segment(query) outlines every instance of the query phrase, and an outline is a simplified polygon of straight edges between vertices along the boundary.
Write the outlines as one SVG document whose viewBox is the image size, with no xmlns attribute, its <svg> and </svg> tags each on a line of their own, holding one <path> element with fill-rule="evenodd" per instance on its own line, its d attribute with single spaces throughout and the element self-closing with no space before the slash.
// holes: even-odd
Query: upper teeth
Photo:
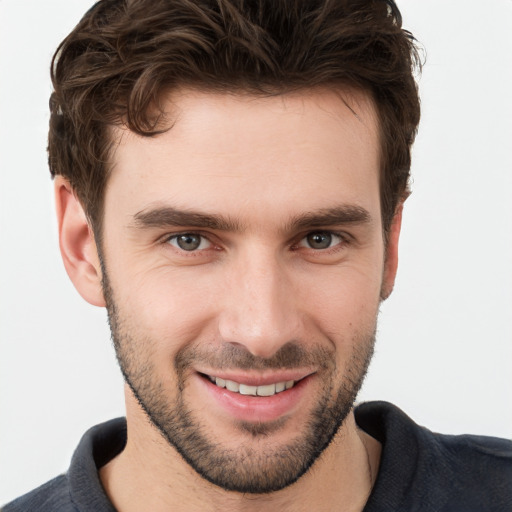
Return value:
<svg viewBox="0 0 512 512">
<path fill-rule="evenodd" d="M 262 396 L 271 396 L 275 394 L 291 388 L 296 383 L 293 380 L 258 386 L 254 386 L 238 383 L 234 381 L 223 379 L 219 377 L 215 377 L 209 376 L 210 380 L 219 387 L 228 389 L 230 391 L 239 393 L 243 395 Z"/>
</svg>

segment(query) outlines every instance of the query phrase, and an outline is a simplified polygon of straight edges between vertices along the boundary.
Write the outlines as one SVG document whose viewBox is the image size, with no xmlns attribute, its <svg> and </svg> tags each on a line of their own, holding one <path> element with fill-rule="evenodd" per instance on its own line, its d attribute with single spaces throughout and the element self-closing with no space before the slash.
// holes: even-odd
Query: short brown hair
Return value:
<svg viewBox="0 0 512 512">
<path fill-rule="evenodd" d="M 68 179 L 96 232 L 101 230 L 104 191 L 109 171 L 109 155 L 112 145 L 109 128 L 114 124 L 123 124 L 138 134 L 153 136 L 159 132 L 158 104 L 161 94 L 176 87 L 189 86 L 215 92 L 240 91 L 261 95 L 276 94 L 322 86 L 337 87 L 349 86 L 366 91 L 373 99 L 378 115 L 381 139 L 381 207 L 384 229 L 388 229 L 398 203 L 407 195 L 411 160 L 410 153 L 420 116 L 419 98 L 413 72 L 421 66 L 414 37 L 403 28 L 400 13 L 393 0 L 101 0 L 91 8 L 57 50 L 52 62 L 53 93 L 50 100 L 49 163 L 52 176 L 62 175 Z"/>
</svg>

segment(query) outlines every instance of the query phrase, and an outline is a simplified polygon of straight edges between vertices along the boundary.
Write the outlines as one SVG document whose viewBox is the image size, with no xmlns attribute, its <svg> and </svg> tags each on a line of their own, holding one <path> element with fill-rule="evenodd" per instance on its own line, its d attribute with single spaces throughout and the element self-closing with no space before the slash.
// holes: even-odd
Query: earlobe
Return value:
<svg viewBox="0 0 512 512">
<path fill-rule="evenodd" d="M 385 257 L 383 280 L 381 291 L 381 300 L 387 299 L 393 291 L 398 265 L 398 249 L 401 226 L 403 206 L 403 201 L 397 207 L 389 231 Z"/>
<path fill-rule="evenodd" d="M 105 306 L 101 283 L 101 268 L 94 235 L 83 209 L 68 181 L 58 175 L 55 179 L 55 197 L 59 234 L 59 240 L 60 250 L 67 273 L 80 295 L 88 302 L 96 306 Z"/>
</svg>

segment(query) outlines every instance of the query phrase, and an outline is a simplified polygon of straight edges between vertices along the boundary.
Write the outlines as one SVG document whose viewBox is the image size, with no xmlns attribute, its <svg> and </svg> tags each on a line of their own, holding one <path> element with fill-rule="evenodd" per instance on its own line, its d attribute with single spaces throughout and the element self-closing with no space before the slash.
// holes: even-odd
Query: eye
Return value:
<svg viewBox="0 0 512 512">
<path fill-rule="evenodd" d="M 189 252 L 200 250 L 208 249 L 212 246 L 211 242 L 201 235 L 194 233 L 181 233 L 183 234 L 173 235 L 167 239 L 167 243 L 181 250 Z"/>
<path fill-rule="evenodd" d="M 326 231 L 318 231 L 310 233 L 299 242 L 298 246 L 306 247 L 317 250 L 323 250 L 331 248 L 343 242 L 343 238 L 339 235 Z"/>
</svg>

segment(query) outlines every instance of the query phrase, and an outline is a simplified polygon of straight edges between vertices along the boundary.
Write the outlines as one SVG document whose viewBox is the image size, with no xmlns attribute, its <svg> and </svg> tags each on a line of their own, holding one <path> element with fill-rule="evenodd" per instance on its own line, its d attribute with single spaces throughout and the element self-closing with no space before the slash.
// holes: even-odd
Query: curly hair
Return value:
<svg viewBox="0 0 512 512">
<path fill-rule="evenodd" d="M 317 87 L 353 87 L 369 93 L 376 107 L 380 132 L 380 195 L 384 231 L 388 230 L 398 203 L 407 196 L 411 162 L 410 152 L 419 121 L 420 109 L 415 73 L 421 69 L 418 47 L 412 34 L 402 28 L 401 15 L 393 0 L 99 0 L 58 47 L 52 61 L 51 73 L 54 90 L 50 98 L 49 163 L 52 176 L 61 175 L 68 179 L 96 232 L 101 232 L 104 190 L 109 176 L 109 159 L 113 145 L 110 127 L 121 124 L 141 135 L 151 137 L 163 131 L 161 99 L 175 88 L 186 86 L 213 92 L 242 92 L 257 95 L 273 95 Z"/>
</svg>

